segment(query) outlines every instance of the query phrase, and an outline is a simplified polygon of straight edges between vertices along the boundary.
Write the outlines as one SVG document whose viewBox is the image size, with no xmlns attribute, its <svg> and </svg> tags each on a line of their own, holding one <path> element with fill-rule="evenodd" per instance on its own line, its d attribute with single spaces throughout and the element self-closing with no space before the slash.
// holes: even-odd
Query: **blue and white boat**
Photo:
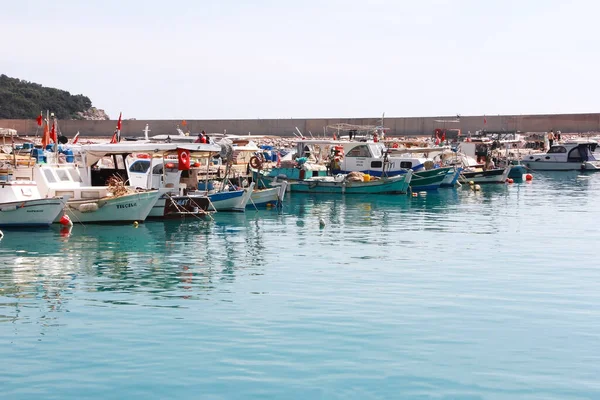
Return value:
<svg viewBox="0 0 600 400">
<path fill-rule="evenodd" d="M 234 211 L 241 212 L 245 211 L 247 205 L 251 197 L 255 184 L 253 181 L 248 187 L 241 189 L 208 193 L 211 205 L 208 211 Z"/>
</svg>

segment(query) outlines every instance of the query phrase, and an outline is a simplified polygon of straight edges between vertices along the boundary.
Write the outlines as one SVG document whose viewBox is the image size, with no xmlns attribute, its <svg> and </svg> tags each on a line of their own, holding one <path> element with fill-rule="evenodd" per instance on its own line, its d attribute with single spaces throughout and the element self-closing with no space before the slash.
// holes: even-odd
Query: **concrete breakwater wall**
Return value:
<svg viewBox="0 0 600 400">
<path fill-rule="evenodd" d="M 555 131 L 559 130 L 565 133 L 577 133 L 600 132 L 600 113 L 587 114 L 514 115 L 478 116 L 461 116 L 458 122 L 439 122 L 444 121 L 456 120 L 456 116 L 426 117 L 395 117 L 385 118 L 384 124 L 389 130 L 387 136 L 408 136 L 431 135 L 435 128 L 448 129 L 459 128 L 463 133 L 474 132 L 481 129 L 532 132 L 545 132 L 551 129 Z M 197 133 L 203 130 L 209 133 L 222 133 L 226 130 L 228 134 L 246 135 L 250 133 L 256 135 L 293 136 L 297 128 L 308 137 L 310 131 L 315 136 L 322 136 L 326 126 L 339 123 L 345 123 L 359 125 L 381 125 L 381 118 L 369 118 L 294 119 L 251 119 L 229 120 L 186 120 L 186 125 L 182 126 L 182 120 L 124 120 L 122 124 L 122 136 L 141 136 L 146 124 L 149 124 L 150 135 L 165 134 L 176 134 L 176 127 L 180 126 L 185 132 Z M 82 137 L 110 137 L 116 128 L 116 120 L 104 121 L 60 120 L 59 125 L 60 131 L 69 138 L 79 132 Z M 35 120 L 0 120 L 0 127 L 16 129 L 21 136 L 41 135 Z M 333 132 L 330 128 L 328 132 L 330 136 Z"/>
</svg>

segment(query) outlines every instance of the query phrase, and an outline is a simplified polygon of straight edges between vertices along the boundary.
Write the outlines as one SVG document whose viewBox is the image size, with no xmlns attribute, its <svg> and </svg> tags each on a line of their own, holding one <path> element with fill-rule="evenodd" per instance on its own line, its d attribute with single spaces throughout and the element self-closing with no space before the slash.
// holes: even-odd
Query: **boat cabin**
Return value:
<svg viewBox="0 0 600 400">
<path fill-rule="evenodd" d="M 524 161 L 549 162 L 558 162 L 579 163 L 587 161 L 597 161 L 593 153 L 599 144 L 595 142 L 568 142 L 566 143 L 553 145 L 546 153 L 533 154 L 525 157 Z"/>
</svg>

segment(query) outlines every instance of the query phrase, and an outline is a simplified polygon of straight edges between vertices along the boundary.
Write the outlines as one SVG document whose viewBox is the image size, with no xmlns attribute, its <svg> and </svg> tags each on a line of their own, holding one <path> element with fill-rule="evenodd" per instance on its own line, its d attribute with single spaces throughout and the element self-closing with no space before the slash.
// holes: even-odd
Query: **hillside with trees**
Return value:
<svg viewBox="0 0 600 400">
<path fill-rule="evenodd" d="M 39 84 L 9 77 L 1 73 L 0 78 L 0 119 L 34 119 L 39 115 L 41 111 L 49 110 L 54 113 L 60 119 L 85 119 L 84 115 L 92 108 L 92 102 L 88 97 L 80 94 L 76 95 L 72 95 L 67 91 L 43 86 Z"/>
</svg>

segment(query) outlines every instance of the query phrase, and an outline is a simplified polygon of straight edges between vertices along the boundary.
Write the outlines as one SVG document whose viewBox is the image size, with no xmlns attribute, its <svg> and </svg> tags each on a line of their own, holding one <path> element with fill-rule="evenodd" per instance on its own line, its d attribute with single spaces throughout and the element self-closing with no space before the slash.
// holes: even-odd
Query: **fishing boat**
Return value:
<svg viewBox="0 0 600 400">
<path fill-rule="evenodd" d="M 509 173 L 511 169 L 510 166 L 505 168 L 498 168 L 486 170 L 481 169 L 469 170 L 471 169 L 466 169 L 462 171 L 459 181 L 461 183 L 468 183 L 472 182 L 476 184 L 495 183 L 505 183 Z"/>
<path fill-rule="evenodd" d="M 18 181 L 5 181 L 0 183 L 0 226 L 24 227 L 37 226 L 48 226 L 54 222 L 60 215 L 68 199 L 68 195 L 45 198 L 40 195 L 36 182 L 30 181 L 20 180 Z"/>
<path fill-rule="evenodd" d="M 148 189 L 157 189 L 161 195 L 154 205 L 148 217 L 153 218 L 170 218 L 203 217 L 215 209 L 222 211 L 217 205 L 211 204 L 211 198 L 205 191 L 197 190 L 199 185 L 198 175 L 203 166 L 200 161 L 204 160 L 204 168 L 208 168 L 209 158 L 221 150 L 221 146 L 214 144 L 186 143 L 149 143 L 128 141 L 124 143 L 82 146 L 82 151 L 87 153 L 88 163 L 102 164 L 95 178 L 95 183 L 100 184 L 109 177 L 116 175 L 126 177 L 131 187 Z M 192 157 L 198 160 L 192 163 Z"/>
<path fill-rule="evenodd" d="M 600 163 L 593 154 L 599 144 L 594 141 L 571 141 L 553 145 L 546 153 L 535 153 L 524 156 L 521 161 L 523 165 L 533 170 L 563 171 L 572 170 L 595 171 L 600 170 Z"/>
<path fill-rule="evenodd" d="M 250 200 L 247 205 L 246 208 L 260 207 L 279 206 L 282 204 L 288 185 L 288 181 L 283 181 L 279 186 L 261 189 L 254 189 L 251 194 Z"/>
<path fill-rule="evenodd" d="M 376 177 L 359 180 L 351 179 L 357 173 L 345 174 L 339 174 L 335 176 L 319 177 L 308 178 L 304 180 L 296 182 L 290 185 L 291 192 L 320 193 L 359 194 L 403 194 L 407 193 L 414 172 L 410 170 L 404 174 L 391 177 Z"/>
<path fill-rule="evenodd" d="M 235 187 L 231 190 L 227 189 L 215 192 L 209 192 L 208 197 L 211 205 L 209 209 L 211 211 L 234 211 L 241 212 L 245 211 L 247 205 L 252 195 L 252 193 L 255 183 L 251 182 L 248 187 L 240 189 Z"/>
</svg>

